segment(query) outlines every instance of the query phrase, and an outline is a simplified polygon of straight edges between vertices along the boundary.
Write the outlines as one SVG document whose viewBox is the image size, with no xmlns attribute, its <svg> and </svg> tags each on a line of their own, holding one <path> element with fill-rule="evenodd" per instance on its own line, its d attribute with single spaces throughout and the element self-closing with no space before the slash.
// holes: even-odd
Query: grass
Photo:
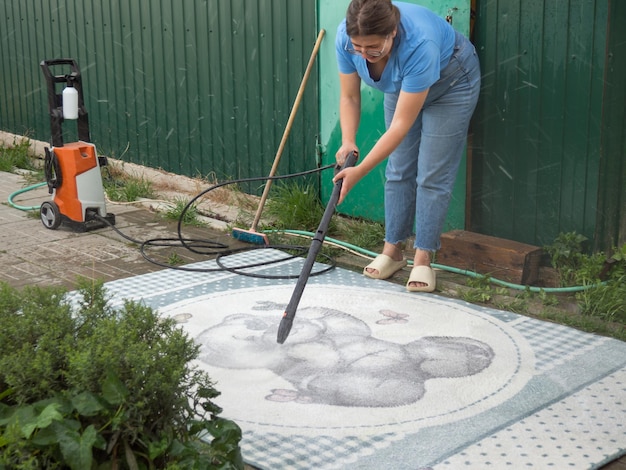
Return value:
<svg viewBox="0 0 626 470">
<path fill-rule="evenodd" d="M 577 298 L 583 314 L 600 318 L 609 322 L 618 322 L 626 325 L 626 275 L 620 278 L 613 279 L 605 284 L 577 294 Z"/>
<path fill-rule="evenodd" d="M 36 170 L 29 153 L 30 141 L 26 139 L 24 139 L 12 147 L 6 147 L 0 143 L 0 171 L 9 172 L 13 172 L 17 169 Z"/>
<path fill-rule="evenodd" d="M 619 248 L 613 248 L 613 254 L 609 256 L 602 252 L 592 253 L 587 253 L 585 249 L 586 238 L 574 232 L 559 234 L 554 243 L 546 248 L 551 257 L 552 264 L 559 274 L 562 283 L 566 285 L 597 286 L 576 293 L 576 299 L 583 315 L 596 317 L 608 322 L 615 322 L 626 324 L 626 244 Z"/>
<path fill-rule="evenodd" d="M 144 178 L 139 178 L 128 175 L 121 170 L 110 166 L 102 167 L 103 181 L 103 185 L 110 200 L 118 202 L 132 202 L 142 198 L 154 198 L 156 193 L 152 187 L 152 183 Z M 43 172 L 34 164 L 33 159 L 30 155 L 30 140 L 24 139 L 10 148 L 0 144 L 0 171 L 13 172 L 17 169 L 22 169 L 35 172 L 33 176 L 28 176 L 26 180 L 32 180 L 41 181 L 44 179 Z"/>
<path fill-rule="evenodd" d="M 179 266 L 184 264 L 184 259 L 174 252 L 169 255 L 168 260 L 168 264 L 171 266 Z"/>
<path fill-rule="evenodd" d="M 280 229 L 296 229 L 304 231 L 315 231 L 318 227 L 324 213 L 325 209 L 321 204 L 318 197 L 317 192 L 313 186 L 309 184 L 303 184 L 296 182 L 290 182 L 273 185 L 265 208 L 265 212 L 273 221 L 273 228 Z M 336 233 L 336 222 L 332 219 L 327 231 L 327 236 Z"/>
<path fill-rule="evenodd" d="M 151 182 L 147 180 L 143 177 L 139 178 L 127 174 L 117 167 L 107 166 L 102 169 L 103 177 L 103 186 L 108 197 L 111 201 L 120 202 L 131 202 L 136 201 L 141 198 L 146 198 L 151 199 L 156 197 L 156 193 Z"/>
<path fill-rule="evenodd" d="M 342 239 L 349 240 L 351 244 L 362 248 L 366 250 L 376 252 L 381 250 L 385 233 L 384 225 L 380 223 L 346 217 L 340 217 L 338 223 L 339 229 L 338 231 Z"/>
<path fill-rule="evenodd" d="M 257 202 L 255 198 L 242 191 L 239 185 L 235 184 L 228 184 L 230 185 L 221 186 L 214 189 L 209 192 L 206 197 L 215 203 L 234 206 L 247 211 L 256 211 L 257 207 Z M 205 176 L 199 175 L 198 178 L 204 182 L 206 188 L 218 185 L 220 183 L 217 178 L 216 174 L 212 172 Z"/>
<path fill-rule="evenodd" d="M 296 230 L 308 232 L 316 232 L 325 211 L 325 207 L 321 203 L 317 194 L 312 185 L 305 185 L 298 183 L 286 183 L 274 187 L 265 209 L 265 213 L 273 222 L 265 228 L 280 230 Z M 332 237 L 337 238 L 369 251 L 379 251 L 382 247 L 384 236 L 384 227 L 381 223 L 367 221 L 335 214 L 330 222 L 326 235 Z"/>
<path fill-rule="evenodd" d="M 122 168 L 115 166 L 106 166 L 104 172 L 103 185 L 110 200 L 117 202 L 131 202 L 136 201 L 142 198 L 151 199 L 155 199 L 159 196 L 153 186 L 152 182 L 144 177 L 135 177 L 124 172 Z M 172 202 L 173 205 L 163 213 L 163 217 L 168 220 L 177 221 L 183 216 L 183 224 L 194 226 L 205 226 L 206 224 L 199 220 L 199 212 L 196 204 L 191 206 L 182 214 L 189 202 L 185 198 L 175 198 Z M 180 264 L 181 260 L 169 260 L 169 264 L 173 265 Z"/>
<path fill-rule="evenodd" d="M 603 297 L 608 295 L 614 301 L 619 300 L 624 303 L 623 290 L 619 291 L 611 287 L 594 288 L 575 295 L 569 294 L 554 295 L 541 291 L 537 293 L 528 291 L 517 291 L 493 286 L 486 275 L 478 278 L 469 278 L 466 282 L 466 288 L 459 289 L 458 297 L 470 303 L 483 305 L 569 326 L 588 332 L 607 336 L 626 341 L 626 321 L 617 315 L 606 315 L 607 302 Z"/>
<path fill-rule="evenodd" d="M 187 208 L 189 201 L 183 198 L 176 198 L 173 202 L 173 206 L 168 209 L 164 214 L 165 219 L 173 221 L 178 221 L 182 218 L 182 223 L 185 225 L 200 227 L 207 225 L 198 219 L 199 215 L 197 205 L 193 204 Z"/>
<path fill-rule="evenodd" d="M 560 309 L 554 307 L 550 307 L 532 316 L 540 319 L 568 326 L 584 331 L 614 338 L 622 341 L 626 341 L 626 325 L 619 323 L 608 322 L 600 318 L 587 315 L 578 315 L 566 312 Z"/>
</svg>

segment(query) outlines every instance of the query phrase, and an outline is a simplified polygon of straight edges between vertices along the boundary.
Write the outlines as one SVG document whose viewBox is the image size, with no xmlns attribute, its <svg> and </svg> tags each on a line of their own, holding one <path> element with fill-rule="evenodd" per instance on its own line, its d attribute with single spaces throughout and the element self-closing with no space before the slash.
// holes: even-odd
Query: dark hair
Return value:
<svg viewBox="0 0 626 470">
<path fill-rule="evenodd" d="M 400 12 L 396 6 L 392 4 L 391 0 L 352 0 L 348 7 L 346 15 L 346 31 L 349 37 L 374 35 L 385 36 L 392 33 L 397 27 L 400 21 Z"/>
</svg>

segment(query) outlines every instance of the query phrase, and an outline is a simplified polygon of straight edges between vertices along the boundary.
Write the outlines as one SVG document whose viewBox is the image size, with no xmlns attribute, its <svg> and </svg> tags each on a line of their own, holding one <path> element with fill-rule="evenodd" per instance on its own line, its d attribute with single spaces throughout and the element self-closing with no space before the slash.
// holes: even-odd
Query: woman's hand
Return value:
<svg viewBox="0 0 626 470">
<path fill-rule="evenodd" d="M 344 143 L 339 149 L 336 154 L 336 159 L 337 165 L 340 169 L 343 166 L 348 155 L 354 150 L 358 157 L 359 152 L 358 148 L 355 143 Z"/>
<path fill-rule="evenodd" d="M 346 168 L 340 171 L 335 175 L 333 179 L 333 184 L 340 180 L 343 180 L 339 198 L 338 200 L 338 204 L 341 204 L 348 193 L 364 175 L 360 166 Z"/>
</svg>

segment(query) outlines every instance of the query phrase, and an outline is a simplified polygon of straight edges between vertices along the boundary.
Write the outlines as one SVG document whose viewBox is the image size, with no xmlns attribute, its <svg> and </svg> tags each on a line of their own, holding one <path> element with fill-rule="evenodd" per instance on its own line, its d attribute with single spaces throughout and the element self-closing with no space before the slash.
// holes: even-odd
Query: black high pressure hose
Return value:
<svg viewBox="0 0 626 470">
<path fill-rule="evenodd" d="M 177 227 L 177 238 L 155 238 L 142 241 L 133 238 L 125 234 L 114 225 L 98 214 L 94 214 L 94 217 L 110 226 L 113 230 L 125 239 L 140 246 L 140 252 L 146 261 L 161 267 L 190 272 L 200 272 L 204 273 L 226 271 L 245 276 L 266 279 L 297 279 L 301 275 L 265 275 L 246 272 L 245 269 L 273 264 L 300 257 L 309 251 L 309 246 L 289 245 L 257 245 L 231 249 L 224 243 L 206 239 L 195 239 L 185 238 L 182 233 L 184 217 L 188 210 L 200 199 L 210 192 L 217 189 L 228 185 L 262 181 L 287 179 L 317 173 L 330 168 L 337 168 L 332 164 L 320 168 L 292 174 L 277 176 L 252 177 L 227 181 L 213 185 L 197 194 L 188 202 L 179 215 Z M 217 268 L 203 268 L 183 266 L 174 266 L 160 262 L 150 257 L 146 251 L 148 247 L 182 247 L 194 253 L 207 256 L 216 255 Z M 269 262 L 256 263 L 245 265 L 228 266 L 222 258 L 236 253 L 268 248 L 273 248 L 288 252 L 285 257 Z M 330 262 L 329 266 L 311 273 L 310 276 L 321 275 L 335 268 L 336 264 L 333 259 L 324 254 L 320 254 Z"/>
</svg>

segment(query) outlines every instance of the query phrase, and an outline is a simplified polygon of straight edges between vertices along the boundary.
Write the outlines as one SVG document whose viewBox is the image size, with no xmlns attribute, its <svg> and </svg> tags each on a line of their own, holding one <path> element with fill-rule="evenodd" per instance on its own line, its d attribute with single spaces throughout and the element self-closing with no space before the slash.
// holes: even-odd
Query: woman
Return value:
<svg viewBox="0 0 626 470">
<path fill-rule="evenodd" d="M 351 151 L 358 151 L 356 137 L 361 111 L 360 81 L 384 93 L 384 108 L 386 131 L 357 166 L 345 169 L 337 174 L 333 180 L 344 178 L 339 203 L 358 181 L 387 157 L 385 192 L 385 238 L 383 250 L 364 270 L 364 275 L 378 279 L 387 279 L 407 264 L 403 256 L 403 245 L 415 226 L 414 263 L 407 285 L 407 290 L 432 292 L 436 286 L 435 274 L 430 265 L 432 253 L 439 249 L 441 235 L 458 167 L 463 154 L 470 119 L 477 102 L 480 86 L 479 62 L 473 45 L 441 18 L 426 8 L 411 4 L 384 0 L 351 0 L 345 18 L 338 28 L 336 42 L 337 61 L 340 74 L 340 122 L 343 142 L 335 157 L 340 165 Z"/>
</svg>

